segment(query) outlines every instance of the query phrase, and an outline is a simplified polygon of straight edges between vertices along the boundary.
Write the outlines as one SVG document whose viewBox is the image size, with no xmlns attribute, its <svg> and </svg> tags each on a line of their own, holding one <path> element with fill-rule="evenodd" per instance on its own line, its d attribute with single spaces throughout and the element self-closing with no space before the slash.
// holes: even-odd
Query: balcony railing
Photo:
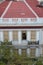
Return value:
<svg viewBox="0 0 43 65">
<path fill-rule="evenodd" d="M 39 41 L 28 41 L 28 45 L 39 45 Z"/>
<path fill-rule="evenodd" d="M 40 25 L 43 26 L 43 18 L 0 18 L 0 26 L 10 26 L 14 25 L 12 26 L 16 25 L 14 26 L 19 25 L 23 25 L 21 26 L 25 25 L 24 26 L 28 25 L 31 26 L 29 25 L 34 26 Z"/>
<path fill-rule="evenodd" d="M 30 46 L 34 47 L 39 46 L 39 41 L 28 41 L 24 40 L 26 41 L 21 41 L 21 43 L 20 43 L 17 41 L 13 41 L 12 44 L 13 45 L 17 48 L 23 48 L 32 47 Z"/>
<path fill-rule="evenodd" d="M 25 41 L 21 41 L 19 44 L 19 41 L 12 41 L 12 43 L 15 47 L 16 45 L 19 46 L 26 46 L 28 43 L 28 41 L 24 40 Z"/>
<path fill-rule="evenodd" d="M 39 45 L 39 41 L 29 41 L 25 40 L 20 42 L 22 43 L 19 43 L 18 39 L 17 41 L 7 42 L 0 42 L 0 46 L 3 45 L 1 46 L 11 47 L 12 46 L 18 49 L 21 48 L 21 49 L 25 49 L 29 47 L 38 47 Z"/>
</svg>

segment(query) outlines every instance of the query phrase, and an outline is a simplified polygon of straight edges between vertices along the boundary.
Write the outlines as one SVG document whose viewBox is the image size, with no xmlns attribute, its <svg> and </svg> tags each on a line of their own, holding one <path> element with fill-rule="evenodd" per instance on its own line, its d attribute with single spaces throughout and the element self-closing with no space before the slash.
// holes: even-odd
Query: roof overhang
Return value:
<svg viewBox="0 0 43 65">
<path fill-rule="evenodd" d="M 41 29 L 43 28 L 43 26 L 0 26 L 0 29 L 38 29 L 36 28 Z"/>
</svg>

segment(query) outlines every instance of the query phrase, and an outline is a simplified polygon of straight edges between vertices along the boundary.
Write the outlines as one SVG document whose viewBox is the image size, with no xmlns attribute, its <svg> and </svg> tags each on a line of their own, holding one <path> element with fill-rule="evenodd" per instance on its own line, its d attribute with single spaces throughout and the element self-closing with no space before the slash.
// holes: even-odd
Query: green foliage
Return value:
<svg viewBox="0 0 43 65">
<path fill-rule="evenodd" d="M 6 65 L 4 62 L 0 61 L 0 65 Z"/>
<path fill-rule="evenodd" d="M 4 64 L 11 65 L 20 65 L 18 64 L 25 65 L 29 65 L 27 64 L 31 65 L 36 61 L 37 61 L 36 65 L 43 65 L 42 62 L 43 61 L 38 61 L 39 57 L 37 60 L 37 58 L 33 58 L 27 57 L 24 53 L 21 55 L 20 56 L 17 52 L 17 49 L 16 51 L 14 46 L 12 46 L 12 42 L 5 41 L 4 43 L 3 41 L 0 47 L 0 56 L 1 62 L 0 60 L 0 65 L 6 65 Z"/>
<path fill-rule="evenodd" d="M 37 61 L 36 65 L 43 65 L 42 61 Z"/>
<path fill-rule="evenodd" d="M 1 41 L 1 45 L 12 45 L 12 42 L 6 41 L 2 42 Z"/>
</svg>

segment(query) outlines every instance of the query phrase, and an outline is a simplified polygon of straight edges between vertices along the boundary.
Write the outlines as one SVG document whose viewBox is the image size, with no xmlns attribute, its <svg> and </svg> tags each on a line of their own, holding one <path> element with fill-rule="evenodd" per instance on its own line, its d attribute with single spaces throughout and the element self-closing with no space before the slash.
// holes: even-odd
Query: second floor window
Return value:
<svg viewBox="0 0 43 65">
<path fill-rule="evenodd" d="M 26 40 L 26 31 L 22 31 L 22 40 Z"/>
</svg>

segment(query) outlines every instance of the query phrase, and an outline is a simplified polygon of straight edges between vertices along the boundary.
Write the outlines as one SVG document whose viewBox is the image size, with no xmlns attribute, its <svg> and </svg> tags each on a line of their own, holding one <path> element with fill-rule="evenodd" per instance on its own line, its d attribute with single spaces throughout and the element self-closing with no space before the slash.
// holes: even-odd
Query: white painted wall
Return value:
<svg viewBox="0 0 43 65">
<path fill-rule="evenodd" d="M 36 51 L 35 56 L 38 57 L 40 56 L 40 49 L 38 48 L 36 48 Z"/>
<path fill-rule="evenodd" d="M 43 43 L 43 33 L 41 29 L 39 33 L 40 34 L 39 37 L 39 44 L 43 44 L 42 41 Z"/>
<path fill-rule="evenodd" d="M 13 32 L 11 31 L 9 31 L 9 41 L 13 41 Z"/>
<path fill-rule="evenodd" d="M 37 31 L 36 34 L 36 41 L 39 41 L 39 31 Z"/>
<path fill-rule="evenodd" d="M 43 29 L 42 31 L 42 45 L 43 43 Z"/>
<path fill-rule="evenodd" d="M 3 41 L 4 39 L 3 35 L 3 31 L 0 31 L 0 41 Z"/>
<path fill-rule="evenodd" d="M 22 37 L 22 33 L 20 29 L 18 32 L 18 41 L 20 45 L 21 43 Z"/>
<path fill-rule="evenodd" d="M 30 48 L 27 48 L 27 56 L 30 56 Z"/>
<path fill-rule="evenodd" d="M 27 41 L 30 41 L 31 37 L 31 31 L 27 30 Z"/>
<path fill-rule="evenodd" d="M 18 51 L 19 55 L 23 54 L 22 53 L 22 50 L 20 48 Z"/>
</svg>

